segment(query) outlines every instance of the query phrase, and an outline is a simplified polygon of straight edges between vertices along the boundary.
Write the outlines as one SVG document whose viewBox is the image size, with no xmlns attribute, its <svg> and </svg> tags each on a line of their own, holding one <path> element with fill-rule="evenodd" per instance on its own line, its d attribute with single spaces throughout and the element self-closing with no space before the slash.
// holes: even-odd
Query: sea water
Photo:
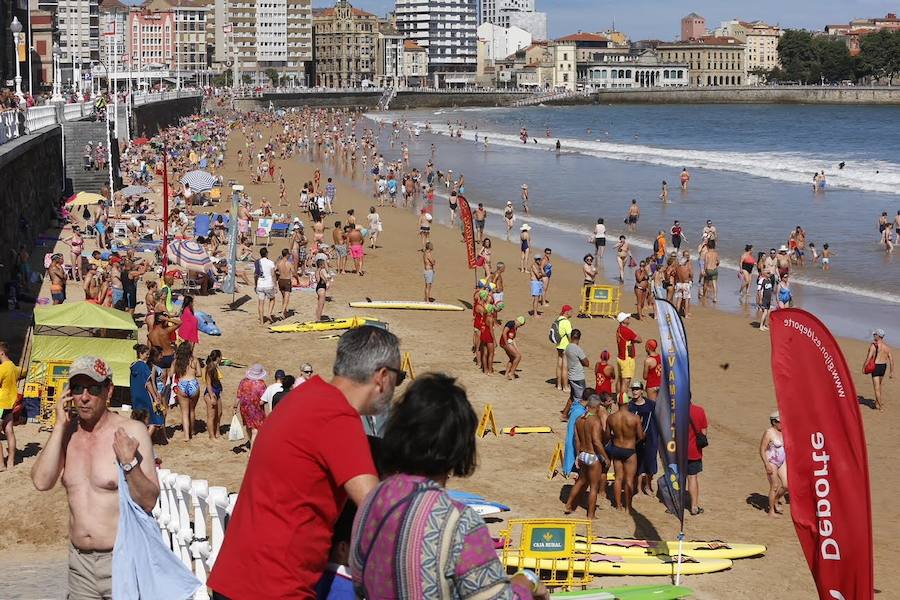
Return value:
<svg viewBox="0 0 900 600">
<path fill-rule="evenodd" d="M 720 274 L 719 307 L 753 316 L 753 311 L 738 302 L 737 262 L 745 244 L 753 244 L 755 253 L 786 244 L 791 231 L 799 224 L 820 253 L 825 242 L 835 254 L 829 273 L 811 263 L 811 253 L 806 248 L 807 267 L 793 270 L 792 289 L 797 304 L 818 314 L 837 334 L 866 339 L 876 326 L 900 333 L 900 248 L 888 256 L 878 243 L 877 218 L 885 210 L 891 220 L 900 208 L 900 107 L 848 106 L 718 105 L 676 106 L 596 105 L 590 106 L 397 111 L 369 115 L 380 122 L 407 121 L 421 132 L 418 136 L 402 134 L 400 141 L 409 144 L 412 165 L 422 165 L 429 157 L 434 143 L 436 168 L 466 177 L 466 195 L 472 203 L 483 202 L 491 213 L 487 229 L 493 234 L 506 234 L 501 211 L 508 199 L 516 207 L 518 224 L 530 223 L 534 247 L 553 246 L 555 253 L 579 261 L 591 248 L 586 242 L 598 217 L 606 219 L 609 242 L 603 274 L 609 278 L 617 276 L 612 247 L 619 233 L 627 233 L 637 259 L 648 255 L 658 230 L 668 233 L 675 218 L 680 221 L 693 256 L 707 218 L 716 224 L 724 272 Z M 623 221 L 632 197 L 640 202 L 641 216 L 637 233 L 625 232 Z M 521 215 L 520 186 L 529 184 L 531 216 Z M 689 192 L 681 193 L 678 175 L 685 166 L 692 174 Z M 825 170 L 826 190 L 813 192 L 812 173 Z M 670 204 L 664 205 L 659 198 L 663 179 L 668 181 Z M 448 124 L 453 131 L 463 124 L 463 139 L 447 138 Z M 523 145 L 518 134 L 523 126 L 533 138 Z M 399 142 L 387 157 L 400 156 Z M 626 284 L 631 287 L 633 275 L 626 270 Z M 386 126 L 381 146 L 388 149 Z"/>
</svg>

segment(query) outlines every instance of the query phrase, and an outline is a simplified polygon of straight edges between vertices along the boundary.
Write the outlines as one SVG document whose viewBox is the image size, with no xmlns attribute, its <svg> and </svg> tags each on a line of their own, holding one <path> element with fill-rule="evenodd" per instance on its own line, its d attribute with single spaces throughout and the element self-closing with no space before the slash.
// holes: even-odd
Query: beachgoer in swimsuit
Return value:
<svg viewBox="0 0 900 600">
<path fill-rule="evenodd" d="M 612 463 L 615 474 L 613 497 L 614 504 L 617 509 L 631 511 L 631 505 L 634 492 L 634 484 L 637 467 L 637 459 L 635 455 L 636 444 L 644 438 L 644 431 L 641 425 L 641 418 L 627 410 L 618 410 L 609 416 L 607 420 L 607 432 L 609 440 L 606 445 L 605 450 Z M 624 502 L 622 495 L 624 490 Z"/>
<path fill-rule="evenodd" d="M 786 458 L 779 411 L 775 411 L 770 416 L 770 427 L 765 431 L 760 444 L 760 456 L 764 465 L 770 488 L 768 498 L 768 514 L 773 517 L 782 512 L 779 508 L 781 500 L 788 491 L 788 486 Z"/>
</svg>

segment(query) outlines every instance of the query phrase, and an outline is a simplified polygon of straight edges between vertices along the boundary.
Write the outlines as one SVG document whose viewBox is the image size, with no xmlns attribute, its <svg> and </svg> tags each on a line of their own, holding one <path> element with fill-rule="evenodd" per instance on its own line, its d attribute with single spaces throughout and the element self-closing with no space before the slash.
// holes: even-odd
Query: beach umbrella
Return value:
<svg viewBox="0 0 900 600">
<path fill-rule="evenodd" d="M 190 186 L 193 191 L 202 193 L 209 191 L 218 183 L 218 179 L 206 171 L 198 170 L 188 172 L 180 180 L 181 184 Z"/>
<path fill-rule="evenodd" d="M 202 142 L 208 141 L 208 137 L 202 134 L 198 133 L 191 138 L 192 141 L 195 142 L 201 143 Z"/>
<path fill-rule="evenodd" d="M 136 185 L 130 185 L 120 190 L 121 194 L 126 197 L 138 196 L 146 194 L 153 192 L 151 189 L 144 186 Z"/>
<path fill-rule="evenodd" d="M 211 268 L 211 260 L 205 248 L 194 240 L 175 240 L 168 245 L 168 257 L 171 262 L 184 268 L 189 271 L 206 272 Z"/>
<path fill-rule="evenodd" d="M 133 140 L 132 144 L 136 146 L 140 146 L 146 144 L 150 141 L 148 138 L 144 137 L 140 137 Z"/>
<path fill-rule="evenodd" d="M 105 197 L 99 194 L 81 191 L 69 198 L 66 203 L 69 207 L 92 205 L 95 205 L 105 200 Z"/>
</svg>

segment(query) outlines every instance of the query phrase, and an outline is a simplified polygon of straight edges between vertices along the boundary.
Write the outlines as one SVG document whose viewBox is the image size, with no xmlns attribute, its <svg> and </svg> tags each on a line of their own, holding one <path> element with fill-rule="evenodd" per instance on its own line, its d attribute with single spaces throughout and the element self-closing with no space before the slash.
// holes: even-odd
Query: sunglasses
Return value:
<svg viewBox="0 0 900 600">
<path fill-rule="evenodd" d="M 385 366 L 381 368 L 383 368 L 395 374 L 396 376 L 396 386 L 400 386 L 405 380 L 407 375 L 407 373 L 401 369 Z"/>
<path fill-rule="evenodd" d="M 73 395 L 81 395 L 86 389 L 91 396 L 100 396 L 101 394 L 106 388 L 106 384 L 95 384 L 87 385 L 75 383 L 70 385 L 69 389 Z"/>
<path fill-rule="evenodd" d="M 304 370 L 303 373 L 306 374 L 311 374 L 314 372 L 311 370 Z"/>
</svg>

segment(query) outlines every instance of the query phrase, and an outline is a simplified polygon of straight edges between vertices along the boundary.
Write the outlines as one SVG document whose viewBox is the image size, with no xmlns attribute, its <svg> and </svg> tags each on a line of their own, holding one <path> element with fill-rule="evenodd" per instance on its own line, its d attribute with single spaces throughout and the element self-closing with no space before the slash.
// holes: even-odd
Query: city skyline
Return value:
<svg viewBox="0 0 900 600">
<path fill-rule="evenodd" d="M 900 2 L 880 0 L 829 0 L 825 1 L 801 0 L 786 3 L 781 0 L 759 0 L 751 7 L 735 0 L 694 0 L 667 4 L 659 0 L 633 0 L 624 5 L 602 0 L 536 0 L 536 9 L 548 13 L 550 37 L 555 39 L 577 31 L 604 31 L 614 26 L 634 40 L 643 39 L 676 40 L 680 32 L 680 19 L 692 11 L 704 16 L 710 29 L 717 27 L 721 22 L 737 18 L 744 20 L 761 20 L 787 28 L 822 30 L 826 25 L 846 23 L 853 19 L 883 16 L 889 12 L 900 12 Z M 350 0 L 354 6 L 382 16 L 394 9 L 395 0 Z M 332 7 L 335 0 L 313 0 L 313 7 Z"/>
</svg>

